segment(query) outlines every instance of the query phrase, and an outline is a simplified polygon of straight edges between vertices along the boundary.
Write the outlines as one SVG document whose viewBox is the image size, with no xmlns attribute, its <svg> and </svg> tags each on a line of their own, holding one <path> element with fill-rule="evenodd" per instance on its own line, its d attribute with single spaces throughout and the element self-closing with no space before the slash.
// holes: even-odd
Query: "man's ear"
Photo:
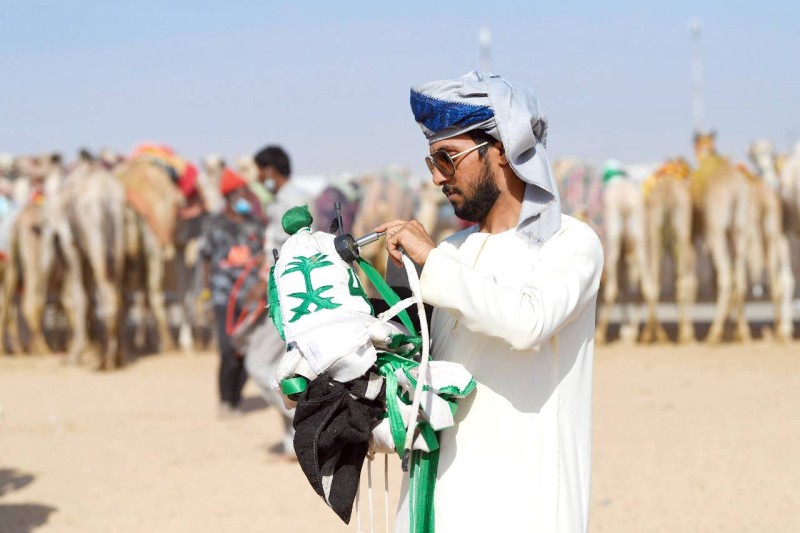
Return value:
<svg viewBox="0 0 800 533">
<path fill-rule="evenodd" d="M 498 159 L 500 164 L 504 166 L 510 165 L 509 164 L 503 144 L 499 142 L 497 142 L 493 145 L 498 149 L 499 153 Z"/>
</svg>

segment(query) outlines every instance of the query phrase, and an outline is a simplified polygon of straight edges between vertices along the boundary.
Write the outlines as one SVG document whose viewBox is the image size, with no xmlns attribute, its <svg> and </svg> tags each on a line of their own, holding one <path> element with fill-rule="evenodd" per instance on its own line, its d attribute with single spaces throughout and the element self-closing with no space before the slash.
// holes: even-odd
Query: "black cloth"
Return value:
<svg viewBox="0 0 800 533">
<path fill-rule="evenodd" d="M 344 384 L 334 381 L 326 374 L 322 374 L 312 381 L 298 399 L 294 419 L 295 436 L 294 446 L 300 466 L 314 489 L 345 523 L 349 523 L 353 506 L 359 483 L 362 466 L 368 450 L 371 429 L 385 409 L 381 401 L 363 398 L 370 375 L 365 376 Z"/>
<path fill-rule="evenodd" d="M 217 335 L 220 354 L 220 363 L 218 379 L 220 401 L 237 408 L 241 400 L 242 391 L 246 382 L 247 376 L 244 364 L 244 358 L 238 355 L 236 350 L 226 332 L 226 305 L 214 305 L 214 312 L 217 329 Z"/>
</svg>

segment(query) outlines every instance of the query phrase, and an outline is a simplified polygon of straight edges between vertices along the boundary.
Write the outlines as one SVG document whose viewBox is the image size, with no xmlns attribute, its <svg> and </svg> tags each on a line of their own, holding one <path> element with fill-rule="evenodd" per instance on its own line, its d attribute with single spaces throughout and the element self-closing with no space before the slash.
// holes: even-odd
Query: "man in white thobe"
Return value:
<svg viewBox="0 0 800 533">
<path fill-rule="evenodd" d="M 460 402 L 456 426 L 443 431 L 434 502 L 436 533 L 457 533 L 477 531 L 578 532 L 587 531 L 591 464 L 591 401 L 595 306 L 603 259 L 600 240 L 590 227 L 561 213 L 556 186 L 544 147 L 546 128 L 532 91 L 498 77 L 472 72 L 458 79 L 433 82 L 412 88 L 411 107 L 431 146 L 427 161 L 434 183 L 442 188 L 460 218 L 478 223 L 435 246 L 419 222 L 397 220 L 376 229 L 387 232 L 387 249 L 397 264 L 403 251 L 422 268 L 421 280 L 423 300 L 435 307 L 431 326 L 432 358 L 462 363 L 479 382 L 475 394 Z M 409 530 L 409 503 L 405 478 L 396 525 L 398 531 Z"/>
</svg>

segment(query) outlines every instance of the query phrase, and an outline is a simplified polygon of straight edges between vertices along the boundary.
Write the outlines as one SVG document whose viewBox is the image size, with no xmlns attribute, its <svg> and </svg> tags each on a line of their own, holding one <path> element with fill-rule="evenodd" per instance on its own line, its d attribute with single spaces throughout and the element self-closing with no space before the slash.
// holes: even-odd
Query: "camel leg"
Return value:
<svg viewBox="0 0 800 533">
<path fill-rule="evenodd" d="M 717 278 L 717 298 L 714 317 L 708 334 L 705 341 L 710 344 L 719 343 L 722 339 L 725 322 L 728 316 L 731 304 L 733 285 L 731 261 L 729 256 L 724 232 L 708 232 L 706 241 L 708 245 Z"/>
<path fill-rule="evenodd" d="M 87 321 L 88 299 L 83 283 L 83 265 L 70 228 L 65 224 L 55 230 L 58 236 L 66 268 L 65 276 L 61 290 L 61 298 L 71 333 L 71 338 L 68 344 L 65 362 L 69 364 L 80 364 L 83 355 L 86 351 L 88 346 L 88 326 Z"/>
<path fill-rule="evenodd" d="M 660 278 L 660 266 L 662 258 L 662 248 L 663 244 L 660 237 L 661 229 L 660 221 L 664 219 L 660 206 L 650 204 L 646 220 L 647 240 L 647 256 L 649 263 L 647 267 L 649 278 L 655 282 L 657 288 L 657 283 Z M 659 294 L 657 290 L 651 291 L 643 291 L 643 295 L 646 305 L 646 319 L 639 340 L 643 343 L 652 343 L 656 337 L 656 331 L 658 327 L 657 309 Z"/>
<path fill-rule="evenodd" d="M 602 304 L 598 316 L 598 323 L 596 328 L 595 341 L 598 345 L 607 341 L 607 330 L 611 315 L 613 305 L 619 295 L 618 266 L 621 250 L 621 225 L 618 217 L 614 216 L 607 217 L 606 228 L 608 232 L 607 245 L 608 250 L 605 261 L 605 284 L 603 293 Z"/>
<path fill-rule="evenodd" d="M 128 314 L 131 321 L 134 325 L 133 345 L 137 352 L 143 352 L 146 342 L 146 296 L 142 290 L 136 290 L 133 294 L 131 307 Z"/>
<path fill-rule="evenodd" d="M 692 241 L 692 209 L 690 196 L 679 196 L 671 217 L 676 239 L 674 254 L 676 266 L 676 298 L 678 306 L 678 341 L 683 344 L 694 342 L 695 338 L 692 313 L 696 299 L 698 286 L 696 270 L 696 256 Z"/>
<path fill-rule="evenodd" d="M 785 342 L 791 339 L 792 331 L 792 298 L 794 293 L 795 283 L 791 268 L 789 246 L 785 235 L 768 226 L 765 232 L 767 239 L 767 259 L 770 287 L 770 292 L 774 310 L 775 330 L 779 341 Z"/>
<path fill-rule="evenodd" d="M 87 253 L 89 263 L 97 288 L 97 316 L 103 325 L 106 335 L 106 346 L 100 348 L 100 367 L 104 369 L 113 369 L 119 361 L 118 323 L 119 307 L 119 295 L 114 284 L 109 278 L 106 262 L 106 251 L 101 232 L 86 232 L 84 245 Z"/>
<path fill-rule="evenodd" d="M 747 269 L 746 265 L 747 253 L 747 240 L 746 227 L 749 223 L 747 216 L 749 188 L 745 184 L 741 184 L 738 192 L 733 221 L 734 248 L 733 253 L 733 282 L 731 304 L 731 309 L 736 321 L 736 341 L 745 342 L 751 340 L 751 335 L 745 312 L 745 302 L 747 295 Z"/>
<path fill-rule="evenodd" d="M 698 283 L 695 269 L 696 261 L 690 238 L 688 236 L 686 240 L 681 240 L 676 247 L 676 265 L 678 269 L 676 283 L 676 295 L 679 316 L 678 323 L 678 342 L 683 343 L 693 343 L 695 339 L 692 312 L 696 299 Z"/>
<path fill-rule="evenodd" d="M 164 273 L 164 259 L 159 246 L 150 232 L 145 232 L 145 258 L 147 265 L 147 289 L 149 305 L 155 320 L 159 337 L 161 351 L 173 351 L 175 347 L 167 321 L 163 288 Z"/>
<path fill-rule="evenodd" d="M 21 296 L 21 308 L 23 317 L 30 332 L 30 340 L 29 353 L 36 355 L 49 354 L 51 351 L 44 340 L 42 329 L 42 319 L 45 301 L 44 276 L 41 270 L 39 246 L 33 246 L 27 253 L 20 256 L 22 271 L 26 273 L 25 278 L 25 288 Z"/>
<path fill-rule="evenodd" d="M 9 345 L 11 353 L 19 353 L 20 351 L 16 312 L 14 308 L 14 299 L 18 283 L 18 274 L 17 269 L 13 255 L 2 268 L 3 272 L 2 280 L 3 290 L 2 301 L 0 307 L 0 353 L 6 354 L 5 345 L 5 334 L 8 334 Z"/>
<path fill-rule="evenodd" d="M 193 310 L 193 303 L 196 292 L 194 282 L 195 278 L 194 274 L 197 263 L 199 243 L 198 238 L 193 238 L 187 242 L 179 254 L 179 262 L 180 274 L 179 284 L 181 297 L 181 306 L 182 318 L 179 330 L 178 341 L 181 351 L 187 354 L 191 354 L 195 344 L 192 327 L 195 321 Z"/>
</svg>

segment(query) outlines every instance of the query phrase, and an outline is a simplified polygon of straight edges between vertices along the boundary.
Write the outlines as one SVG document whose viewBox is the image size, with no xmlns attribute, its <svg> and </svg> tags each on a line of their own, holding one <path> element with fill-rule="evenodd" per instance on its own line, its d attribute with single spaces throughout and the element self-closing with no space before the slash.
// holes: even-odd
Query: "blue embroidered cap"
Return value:
<svg viewBox="0 0 800 533">
<path fill-rule="evenodd" d="M 460 102 L 449 101 L 430 96 L 417 91 L 412 88 L 410 98 L 411 107 L 416 121 L 432 134 L 436 134 L 446 130 L 467 128 L 484 123 L 494 117 L 494 113 L 488 105 L 476 105 Z"/>
</svg>

